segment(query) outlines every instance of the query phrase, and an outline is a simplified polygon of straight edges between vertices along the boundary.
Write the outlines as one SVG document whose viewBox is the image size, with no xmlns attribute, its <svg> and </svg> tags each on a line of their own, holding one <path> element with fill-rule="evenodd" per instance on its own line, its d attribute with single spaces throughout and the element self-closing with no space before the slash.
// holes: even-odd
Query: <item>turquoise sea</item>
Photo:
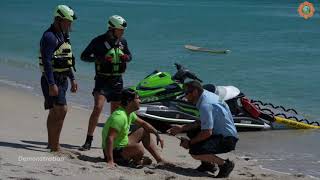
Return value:
<svg viewBox="0 0 320 180">
<path fill-rule="evenodd" d="M 128 28 L 125 34 L 134 57 L 124 78 L 126 85 L 133 85 L 149 73 L 156 69 L 175 73 L 174 62 L 181 63 L 197 74 L 205 82 L 220 85 L 234 85 L 251 98 L 260 100 L 295 109 L 311 120 L 320 120 L 319 72 L 320 66 L 320 30 L 319 1 L 310 1 L 315 5 L 316 13 L 312 18 L 306 20 L 298 15 L 297 9 L 302 1 L 283 0 L 279 1 L 273 0 L 265 1 L 243 0 L 239 1 L 185 0 L 90 0 L 49 1 L 29 0 L 0 0 L 0 84 L 7 84 L 19 87 L 36 94 L 41 95 L 40 82 L 40 73 L 38 69 L 38 61 L 39 41 L 43 32 L 48 28 L 53 19 L 52 15 L 54 7 L 59 4 L 68 4 L 74 8 L 79 19 L 74 23 L 71 39 L 77 60 L 76 64 L 77 70 L 76 75 L 81 89 L 78 94 L 69 96 L 70 100 L 86 108 L 91 108 L 93 99 L 91 93 L 94 83 L 94 64 L 90 64 L 80 61 L 79 57 L 82 51 L 94 37 L 105 32 L 107 28 L 107 19 L 110 15 L 117 14 L 125 17 L 128 23 Z M 319 131 L 292 131 L 254 132 L 240 134 L 239 152 L 259 159 L 264 167 L 290 173 L 303 173 L 320 177 Z M 216 49 L 230 49 L 232 53 L 218 55 L 189 51 L 183 48 L 186 43 Z M 260 146 L 251 146 L 258 141 Z M 277 146 L 281 146 L 281 151 L 277 151 Z M 309 146 L 315 147 L 306 149 Z"/>
</svg>

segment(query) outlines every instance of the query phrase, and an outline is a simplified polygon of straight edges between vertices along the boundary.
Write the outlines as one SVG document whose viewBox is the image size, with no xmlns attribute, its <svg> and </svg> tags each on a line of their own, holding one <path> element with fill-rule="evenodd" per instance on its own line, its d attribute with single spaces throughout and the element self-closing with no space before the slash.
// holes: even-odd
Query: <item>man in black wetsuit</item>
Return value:
<svg viewBox="0 0 320 180">
<path fill-rule="evenodd" d="M 127 42 L 123 36 L 125 30 L 127 26 L 125 19 L 118 15 L 114 15 L 109 18 L 108 25 L 108 30 L 105 34 L 100 35 L 93 39 L 81 54 L 81 60 L 88 62 L 95 62 L 95 86 L 93 90 L 94 102 L 94 107 L 89 120 L 87 135 L 85 143 L 80 149 L 84 151 L 86 150 L 90 150 L 93 138 L 93 134 L 96 126 L 98 122 L 99 117 L 103 109 L 105 101 L 110 102 L 111 106 L 110 111 L 110 115 L 120 104 L 120 98 L 121 92 L 123 88 L 123 83 L 122 74 L 125 72 L 127 64 L 132 58 L 131 54 L 128 48 Z"/>
</svg>

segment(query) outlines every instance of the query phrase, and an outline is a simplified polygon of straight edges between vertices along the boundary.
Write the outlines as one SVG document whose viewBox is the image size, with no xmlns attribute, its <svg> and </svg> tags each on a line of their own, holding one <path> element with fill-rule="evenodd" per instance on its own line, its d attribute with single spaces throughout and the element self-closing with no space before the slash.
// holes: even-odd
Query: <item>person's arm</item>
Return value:
<svg viewBox="0 0 320 180">
<path fill-rule="evenodd" d="M 139 126 L 145 128 L 143 129 L 149 133 L 151 133 L 155 134 L 155 135 L 157 139 L 157 144 L 158 146 L 159 141 L 162 149 L 164 145 L 163 141 L 158 132 L 152 125 L 147 122 L 143 120 L 138 117 L 134 123 Z"/>
<path fill-rule="evenodd" d="M 123 50 L 124 54 L 128 55 L 128 60 L 127 58 L 126 62 L 130 62 L 132 59 L 132 55 L 129 49 L 128 44 L 125 38 L 124 40 L 123 38 L 122 42 L 124 46 L 124 49 Z"/>
<path fill-rule="evenodd" d="M 96 58 L 94 55 L 94 50 L 96 42 L 96 41 L 97 40 L 93 39 L 81 54 L 81 60 L 87 62 L 93 62 L 97 59 Z"/>
<path fill-rule="evenodd" d="M 188 124 L 183 125 L 182 128 L 182 132 L 186 132 L 191 130 L 196 129 L 200 127 L 200 122 L 199 121 L 195 121 L 195 122 Z"/>
<path fill-rule="evenodd" d="M 198 143 L 208 138 L 212 135 L 212 131 L 214 123 L 213 114 L 212 116 L 213 106 L 209 104 L 207 104 L 202 106 L 201 106 L 199 110 L 200 114 L 201 126 L 201 132 L 196 135 L 198 136 L 196 136 L 190 140 L 190 145 Z"/>
<path fill-rule="evenodd" d="M 144 128 L 147 132 L 155 134 L 156 136 L 158 135 L 158 131 L 150 124 L 147 122 L 143 120 L 138 117 L 135 122 L 135 124 L 139 126 Z"/>
<path fill-rule="evenodd" d="M 53 73 L 53 71 L 52 62 L 51 62 L 55 49 L 57 45 L 57 40 L 55 36 L 51 33 L 45 33 L 41 41 L 40 46 L 41 46 L 40 51 L 42 59 L 43 66 L 44 68 L 44 73 L 46 79 L 50 87 L 51 86 L 55 84 Z"/>
<path fill-rule="evenodd" d="M 75 77 L 73 72 L 71 68 L 70 69 L 70 70 L 68 74 L 68 76 L 70 80 L 71 81 L 75 80 Z"/>
<path fill-rule="evenodd" d="M 78 89 L 78 85 L 75 79 L 72 69 L 70 67 L 70 70 L 68 76 L 70 80 L 71 86 L 70 91 L 74 93 L 76 93 Z"/>
<path fill-rule="evenodd" d="M 191 130 L 196 129 L 200 127 L 200 123 L 199 121 L 195 121 L 195 122 L 189 124 L 181 125 L 172 125 L 170 129 L 166 131 L 169 133 L 169 134 L 174 136 L 179 133 L 186 132 Z"/>
<path fill-rule="evenodd" d="M 108 135 L 106 139 L 106 149 L 107 163 L 112 166 L 116 165 L 114 164 L 113 155 L 113 144 L 115 139 L 117 135 L 117 130 L 113 128 L 110 128 L 109 131 Z"/>
</svg>

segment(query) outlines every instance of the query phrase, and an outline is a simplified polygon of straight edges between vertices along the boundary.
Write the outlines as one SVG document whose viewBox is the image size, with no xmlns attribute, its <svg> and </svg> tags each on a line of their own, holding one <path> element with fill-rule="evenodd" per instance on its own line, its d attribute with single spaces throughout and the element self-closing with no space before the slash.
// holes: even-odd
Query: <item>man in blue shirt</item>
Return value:
<svg viewBox="0 0 320 180">
<path fill-rule="evenodd" d="M 215 155 L 217 154 L 224 153 L 234 150 L 238 139 L 237 131 L 234 124 L 233 118 L 228 106 L 225 102 L 219 100 L 219 97 L 215 94 L 203 89 L 201 85 L 198 81 L 192 81 L 185 84 L 185 89 L 186 99 L 191 103 L 195 104 L 200 113 L 200 122 L 197 121 L 194 123 L 181 126 L 176 125 L 167 131 L 172 135 L 175 135 L 182 132 L 186 132 L 190 140 L 185 138 L 181 138 L 180 146 L 190 150 L 189 152 L 193 158 L 202 162 L 202 164 L 196 169 L 200 171 L 214 171 L 214 164 L 218 165 L 220 170 L 217 176 L 219 178 L 228 177 L 234 167 L 234 163 L 228 159 L 225 160 Z"/>
<path fill-rule="evenodd" d="M 65 5 L 58 5 L 54 12 L 54 22 L 49 29 L 44 32 L 40 42 L 39 66 L 42 73 L 41 82 L 41 86 L 45 101 L 44 104 L 45 110 L 49 109 L 49 113 L 47 119 L 48 141 L 48 147 L 53 151 L 60 151 L 59 140 L 63 124 L 67 111 L 66 92 L 68 88 L 68 83 L 67 78 L 69 77 L 71 84 L 71 92 L 76 92 L 78 88 L 72 70 L 74 67 L 74 57 L 72 53 L 71 45 L 69 39 L 68 34 L 71 28 L 72 21 L 76 19 L 74 11 L 69 7 Z"/>
</svg>

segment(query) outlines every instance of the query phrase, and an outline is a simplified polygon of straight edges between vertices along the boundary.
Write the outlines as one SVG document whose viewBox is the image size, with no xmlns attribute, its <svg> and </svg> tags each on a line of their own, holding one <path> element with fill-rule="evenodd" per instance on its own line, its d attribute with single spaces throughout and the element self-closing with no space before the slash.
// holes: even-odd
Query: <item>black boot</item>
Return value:
<svg viewBox="0 0 320 180">
<path fill-rule="evenodd" d="M 224 164 L 219 166 L 219 170 L 220 168 L 218 175 L 217 174 L 216 178 L 225 178 L 229 176 L 229 175 L 232 171 L 235 165 L 233 162 L 228 159 L 226 159 Z"/>
<path fill-rule="evenodd" d="M 195 169 L 200 172 L 208 172 L 215 173 L 215 172 L 217 169 L 214 164 L 207 162 L 201 161 L 201 165 Z"/>
<path fill-rule="evenodd" d="M 79 148 L 80 151 L 85 151 L 90 150 L 93 138 L 93 136 L 87 135 L 86 140 L 84 145 Z"/>
</svg>

